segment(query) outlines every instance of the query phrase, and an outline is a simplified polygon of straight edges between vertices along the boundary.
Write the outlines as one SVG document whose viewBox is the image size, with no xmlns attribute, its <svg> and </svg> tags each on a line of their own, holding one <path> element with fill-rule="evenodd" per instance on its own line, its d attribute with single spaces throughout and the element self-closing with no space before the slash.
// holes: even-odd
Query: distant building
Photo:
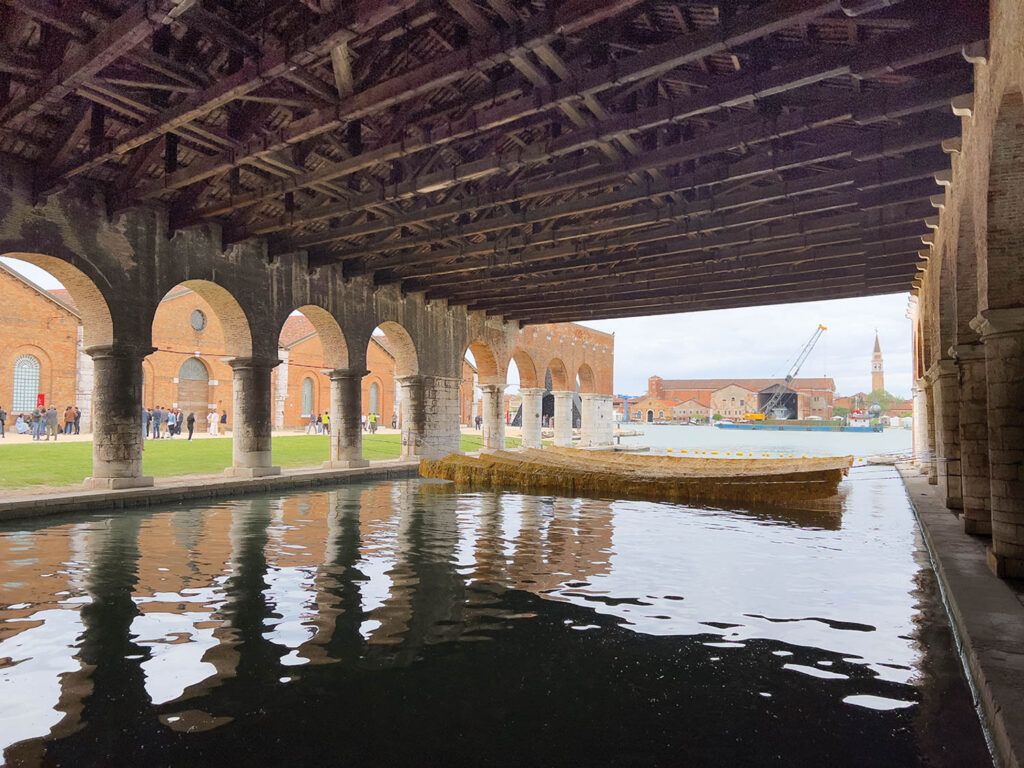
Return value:
<svg viewBox="0 0 1024 768">
<path fill-rule="evenodd" d="M 739 418 L 746 413 L 759 411 L 778 387 L 784 387 L 783 404 L 796 419 L 813 417 L 832 419 L 835 387 L 833 378 L 796 378 L 787 386 L 780 379 L 711 379 L 665 380 L 653 375 L 649 380 L 647 396 L 629 402 L 630 420 L 640 421 L 709 419 L 718 414 L 725 418 Z"/>
</svg>

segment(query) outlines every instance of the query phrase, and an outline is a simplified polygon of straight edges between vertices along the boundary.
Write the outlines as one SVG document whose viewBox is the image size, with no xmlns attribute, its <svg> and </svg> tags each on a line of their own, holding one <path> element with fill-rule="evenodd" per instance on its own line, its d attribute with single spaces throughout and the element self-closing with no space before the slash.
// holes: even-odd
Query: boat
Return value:
<svg viewBox="0 0 1024 768">
<path fill-rule="evenodd" d="M 882 423 L 861 425 L 845 425 L 841 423 L 819 422 L 812 423 L 802 422 L 790 424 L 769 421 L 759 422 L 730 422 L 723 421 L 715 424 L 719 429 L 730 429 L 768 431 L 784 431 L 839 432 L 864 433 L 881 432 L 885 429 Z"/>
</svg>

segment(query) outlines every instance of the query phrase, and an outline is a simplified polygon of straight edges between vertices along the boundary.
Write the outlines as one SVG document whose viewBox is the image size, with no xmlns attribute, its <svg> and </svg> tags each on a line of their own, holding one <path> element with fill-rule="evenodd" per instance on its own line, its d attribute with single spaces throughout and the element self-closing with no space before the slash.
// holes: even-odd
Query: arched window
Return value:
<svg viewBox="0 0 1024 768">
<path fill-rule="evenodd" d="M 370 384 L 369 397 L 369 413 L 379 413 L 379 393 L 380 389 L 378 383 L 374 382 Z"/>
<path fill-rule="evenodd" d="M 313 398 L 314 390 L 312 379 L 307 377 L 303 381 L 302 388 L 301 416 L 308 416 L 313 412 L 314 406 Z"/>
<path fill-rule="evenodd" d="M 38 359 L 30 355 L 22 355 L 15 361 L 13 376 L 13 398 L 11 408 L 12 412 L 31 411 L 36 407 L 37 397 L 39 393 L 40 365 Z"/>
<path fill-rule="evenodd" d="M 209 372 L 205 365 L 198 359 L 194 357 L 190 357 L 185 360 L 180 368 L 178 376 L 179 380 L 200 381 L 209 381 Z"/>
</svg>

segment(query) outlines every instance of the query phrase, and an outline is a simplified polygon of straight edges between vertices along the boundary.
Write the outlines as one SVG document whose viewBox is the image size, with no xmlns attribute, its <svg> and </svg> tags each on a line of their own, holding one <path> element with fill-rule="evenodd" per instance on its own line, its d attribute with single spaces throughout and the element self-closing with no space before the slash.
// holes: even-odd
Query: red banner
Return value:
<svg viewBox="0 0 1024 768">
<path fill-rule="evenodd" d="M 41 408 L 45 407 L 45 394 L 41 393 L 37 395 L 37 408 Z"/>
</svg>

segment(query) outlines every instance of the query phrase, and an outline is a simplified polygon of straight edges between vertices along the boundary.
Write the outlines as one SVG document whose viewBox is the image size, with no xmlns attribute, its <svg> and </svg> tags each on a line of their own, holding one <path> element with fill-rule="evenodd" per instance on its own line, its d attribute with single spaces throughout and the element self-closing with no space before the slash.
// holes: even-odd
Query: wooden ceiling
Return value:
<svg viewBox="0 0 1024 768">
<path fill-rule="evenodd" d="M 39 195 L 50 193 L 77 179 L 104 186 L 114 208 L 163 202 L 176 228 L 216 219 L 230 242 L 264 236 L 273 256 L 305 250 L 311 269 L 339 262 L 345 272 L 525 323 L 604 318 L 895 292 L 909 289 L 937 187 L 934 176 L 950 167 L 942 146 L 961 132 L 949 102 L 973 90 L 967 53 L 982 51 L 989 32 L 984 0 L 806 0 L 691 2 L 679 0 L 0 0 L 0 151 L 33 162 Z"/>
</svg>

